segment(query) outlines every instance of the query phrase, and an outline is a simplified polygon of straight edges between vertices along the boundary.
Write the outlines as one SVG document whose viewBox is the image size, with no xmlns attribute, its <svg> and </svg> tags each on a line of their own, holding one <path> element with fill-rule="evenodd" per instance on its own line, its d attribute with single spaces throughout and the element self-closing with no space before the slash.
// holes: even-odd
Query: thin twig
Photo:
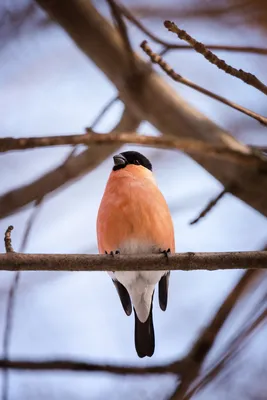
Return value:
<svg viewBox="0 0 267 400">
<path fill-rule="evenodd" d="M 185 358 L 192 367 L 187 369 L 187 373 L 182 377 L 181 381 L 172 395 L 169 400 L 182 400 L 191 384 L 197 377 L 206 358 L 214 344 L 218 334 L 235 306 L 240 299 L 259 275 L 261 271 L 255 271 L 251 270 L 245 272 L 237 284 L 226 298 L 216 313 L 208 326 L 203 331 Z"/>
<path fill-rule="evenodd" d="M 134 15 L 130 10 L 123 5 L 117 3 L 121 11 L 126 18 L 142 32 L 155 42 L 161 44 L 169 50 L 192 50 L 191 46 L 184 45 L 166 41 L 157 36 L 152 32 L 143 24 Z M 220 45 L 208 44 L 205 46 L 211 50 L 224 51 L 236 52 L 245 53 L 251 53 L 263 55 L 267 55 L 267 49 L 261 47 L 245 46 L 236 46 Z"/>
<path fill-rule="evenodd" d="M 198 217 L 191 221 L 190 224 L 191 225 L 196 224 L 200 220 L 206 216 L 217 204 L 219 201 L 228 191 L 225 187 L 215 198 L 210 201 L 207 205 L 201 212 Z"/>
<path fill-rule="evenodd" d="M 86 254 L 30 254 L 16 253 L 0 254 L 0 270 L 11 271 L 16 271 L 20 270 L 27 271 L 122 271 L 138 271 L 145 270 L 149 271 L 162 270 L 181 270 L 185 271 L 200 270 L 208 270 L 212 271 L 216 270 L 251 269 L 261 270 L 262 269 L 267 269 L 267 251 L 253 251 L 251 252 L 235 252 L 201 253 L 178 253 L 169 255 L 167 264 L 165 258 L 157 254 L 131 255 L 119 255 L 113 258 L 108 255 L 104 255 L 94 254 L 90 255 Z"/>
<path fill-rule="evenodd" d="M 183 362 L 178 360 L 174 363 L 157 366 L 137 367 L 118 366 L 109 364 L 102 364 L 90 363 L 82 361 L 66 360 L 47 360 L 43 361 L 23 360 L 10 360 L 0 359 L 0 368 L 6 368 L 14 370 L 43 371 L 58 371 L 81 372 L 101 372 L 119 375 L 132 375 L 165 374 L 167 373 L 179 375 L 183 369 Z"/>
<path fill-rule="evenodd" d="M 91 131 L 85 134 L 41 137 L 9 138 L 0 138 L 0 152 L 15 150 L 30 149 L 30 148 L 80 144 L 89 145 L 96 144 L 100 145 L 112 143 L 127 144 L 132 144 L 146 146 L 180 150 L 194 154 L 205 154 L 205 156 L 220 157 L 236 162 L 258 167 L 267 165 L 266 160 L 263 159 L 251 149 L 245 147 L 243 152 L 224 145 L 220 145 L 210 144 L 199 140 L 191 139 L 177 139 L 171 136 L 156 137 L 154 136 L 139 135 L 131 132 L 123 133 L 97 134 Z"/>
<path fill-rule="evenodd" d="M 136 65 L 134 53 L 130 42 L 126 25 L 123 19 L 122 14 L 120 8 L 114 0 L 107 0 L 108 5 L 109 4 L 114 20 L 123 42 L 129 59 L 129 69 L 130 67 L 133 71 L 136 69 Z"/>
<path fill-rule="evenodd" d="M 5 244 L 5 248 L 7 253 L 14 252 L 12 245 L 11 232 L 14 228 L 12 225 L 8 227 L 5 233 L 4 240 Z"/>
<path fill-rule="evenodd" d="M 254 87 L 263 93 L 267 95 L 267 86 L 262 82 L 254 75 L 248 72 L 246 72 L 241 69 L 238 70 L 225 62 L 224 60 L 220 59 L 213 53 L 205 47 L 202 43 L 197 41 L 189 35 L 186 31 L 179 29 L 177 25 L 170 21 L 166 20 L 163 25 L 170 31 L 177 34 L 180 39 L 188 42 L 192 47 L 196 51 L 201 54 L 211 63 L 217 66 L 218 68 L 231 75 Z"/>
<path fill-rule="evenodd" d="M 8 358 L 9 343 L 10 337 L 12 318 L 12 314 L 14 295 L 18 282 L 19 276 L 19 272 L 16 272 L 14 279 L 12 283 L 8 294 L 7 307 L 4 332 L 3 339 L 3 356 L 6 361 Z M 14 229 L 13 226 L 9 226 L 5 233 L 5 237 L 4 237 L 6 252 L 9 253 L 15 253 L 12 246 L 11 231 Z M 8 372 L 5 368 L 3 371 L 2 400 L 8 400 Z"/>
<path fill-rule="evenodd" d="M 222 355 L 205 374 L 204 376 L 200 378 L 194 386 L 189 391 L 184 398 L 184 400 L 188 400 L 197 392 L 209 383 L 214 380 L 217 376 L 227 364 L 235 358 L 246 343 L 246 342 L 255 331 L 258 328 L 266 321 L 267 317 L 267 310 L 265 306 L 265 309 L 243 328 L 235 336 L 227 347 L 222 353 Z M 257 304 L 256 308 L 253 311 L 254 315 L 257 314 L 258 308 L 260 305 Z M 266 298 L 265 301 L 266 304 Z"/>
<path fill-rule="evenodd" d="M 148 45 L 146 41 L 141 42 L 141 47 L 145 53 L 149 56 L 152 62 L 159 65 L 163 71 L 175 81 L 179 82 L 200 92 L 237 110 L 255 119 L 267 127 L 267 118 L 256 113 L 248 109 L 230 101 L 225 98 L 210 91 L 202 87 L 183 77 L 179 74 L 174 71 L 163 59 L 159 54 L 153 52 L 151 48 Z"/>
<path fill-rule="evenodd" d="M 117 3 L 121 11 L 126 18 L 146 35 L 155 42 L 164 46 L 169 50 L 192 50 L 192 46 L 182 45 L 178 45 L 177 43 L 171 42 L 166 41 L 157 36 L 152 32 L 143 24 L 138 20 L 130 10 L 123 5 Z M 253 53 L 261 55 L 267 55 L 267 49 L 263 48 L 247 46 L 240 46 L 218 45 L 209 44 L 205 46 L 211 50 L 223 51 L 236 52 L 249 53 Z"/>
<path fill-rule="evenodd" d="M 85 129 L 87 133 L 88 129 L 89 131 L 93 130 L 105 115 L 110 108 L 119 100 L 119 96 L 117 94 L 116 96 L 112 98 L 112 99 L 108 101 L 106 105 L 104 105 L 104 106 L 96 117 L 93 121 L 89 128 L 86 127 Z"/>
<path fill-rule="evenodd" d="M 9 291 L 7 303 L 7 308 L 6 313 L 5 324 L 3 340 L 3 356 L 5 360 L 7 360 L 10 346 L 10 342 L 12 333 L 14 317 L 14 312 L 16 297 L 16 293 L 18 289 L 19 282 L 20 276 L 20 271 L 16 271 L 15 275 Z M 43 199 L 44 198 L 39 198 L 35 203 L 34 210 L 29 219 L 23 237 L 19 252 L 24 252 L 27 246 L 27 244 L 32 227 L 40 209 L 40 205 Z M 8 392 L 9 382 L 8 377 L 9 377 L 7 368 L 3 370 L 2 400 L 8 400 Z"/>
</svg>

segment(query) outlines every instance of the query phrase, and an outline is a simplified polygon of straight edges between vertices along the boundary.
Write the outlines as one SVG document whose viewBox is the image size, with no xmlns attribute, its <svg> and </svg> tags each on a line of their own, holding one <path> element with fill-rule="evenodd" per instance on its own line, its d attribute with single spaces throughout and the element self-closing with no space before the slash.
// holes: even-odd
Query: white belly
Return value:
<svg viewBox="0 0 267 400">
<path fill-rule="evenodd" d="M 131 297 L 134 304 L 138 308 L 137 303 L 141 302 L 147 299 L 148 302 L 147 307 L 150 307 L 149 303 L 155 286 L 166 272 L 166 271 L 117 271 L 114 273 L 109 274 L 114 277 L 126 287 Z M 159 252 L 159 249 L 152 245 L 154 244 L 141 242 L 136 239 L 131 239 L 120 246 L 119 250 L 121 254 L 145 254 Z"/>
</svg>

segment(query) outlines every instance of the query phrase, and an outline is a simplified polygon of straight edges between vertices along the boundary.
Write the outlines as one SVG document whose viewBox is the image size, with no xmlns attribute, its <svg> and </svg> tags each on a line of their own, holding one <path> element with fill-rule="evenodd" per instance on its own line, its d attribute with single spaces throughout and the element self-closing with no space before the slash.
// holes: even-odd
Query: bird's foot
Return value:
<svg viewBox="0 0 267 400">
<path fill-rule="evenodd" d="M 110 251 L 109 254 L 106 250 L 105 253 L 107 255 L 111 255 L 113 257 L 116 255 L 120 254 L 120 252 L 121 251 L 117 250 L 114 252 L 115 251 Z"/>
<path fill-rule="evenodd" d="M 171 251 L 169 247 L 167 250 L 163 250 L 159 249 L 159 251 L 162 255 L 163 253 L 165 257 L 168 258 L 170 253 L 171 253 Z"/>
</svg>

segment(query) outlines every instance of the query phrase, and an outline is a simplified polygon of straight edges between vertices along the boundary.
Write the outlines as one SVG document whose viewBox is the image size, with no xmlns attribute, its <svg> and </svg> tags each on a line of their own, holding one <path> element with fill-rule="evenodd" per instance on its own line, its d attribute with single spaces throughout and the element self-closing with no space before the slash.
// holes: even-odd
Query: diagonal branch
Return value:
<svg viewBox="0 0 267 400">
<path fill-rule="evenodd" d="M 136 66 L 134 54 L 129 38 L 127 28 L 122 16 L 122 12 L 117 4 L 114 0 L 106 0 L 109 5 L 115 22 L 117 26 L 117 28 L 120 34 L 125 47 L 127 54 L 128 52 L 129 66 L 129 70 L 130 68 L 134 72 Z"/>
<path fill-rule="evenodd" d="M 120 3 L 118 6 L 125 17 L 141 31 L 147 36 L 155 42 L 162 45 L 169 50 L 194 50 L 191 46 L 177 44 L 177 43 L 165 41 L 157 36 L 146 27 L 142 22 L 138 20 L 130 10 Z M 265 48 L 246 46 L 239 46 L 221 45 L 217 45 L 209 44 L 205 46 L 211 50 L 224 51 L 234 52 L 251 53 L 262 55 L 267 55 L 267 49 Z"/>
<path fill-rule="evenodd" d="M 210 323 L 203 331 L 200 335 L 198 339 L 194 344 L 186 357 L 186 358 L 191 367 L 187 369 L 187 373 L 183 376 L 180 383 L 170 399 L 171 400 L 182 400 L 191 384 L 197 377 L 203 364 L 213 345 L 216 339 L 218 334 L 235 306 L 237 303 L 248 290 L 254 282 L 260 275 L 261 271 L 250 270 L 245 272 L 237 284 L 226 298 Z"/>
<path fill-rule="evenodd" d="M 179 74 L 174 71 L 163 59 L 160 55 L 152 51 L 148 45 L 146 41 L 142 41 L 141 47 L 145 53 L 149 56 L 152 62 L 159 65 L 162 69 L 169 76 L 175 81 L 183 84 L 218 101 L 239 111 L 246 115 L 250 116 L 250 117 L 255 119 L 267 127 L 267 118 L 260 115 L 225 98 L 206 89 L 183 77 Z"/>
<path fill-rule="evenodd" d="M 196 109 L 187 103 L 160 75 L 155 72 L 142 60 L 136 55 L 137 68 L 143 71 L 137 90 L 133 90 L 132 86 L 128 84 L 128 68 L 127 55 L 119 34 L 115 28 L 97 11 L 90 0 L 85 1 L 81 0 L 58 0 L 54 2 L 48 2 L 44 0 L 35 0 L 67 33 L 75 43 L 96 65 L 117 88 L 121 99 L 140 120 L 146 120 L 153 125 L 160 132 L 182 138 L 190 138 L 199 139 L 215 144 L 223 144 L 236 149 L 248 149 L 246 145 L 242 144 Z M 246 167 L 221 160 L 211 160 L 202 154 L 194 155 L 188 154 L 226 187 L 230 182 L 234 184 L 233 194 L 263 214 L 267 216 L 267 193 L 265 189 L 267 184 L 267 175 L 255 170 L 249 172 Z M 14 203 L 9 206 L 9 213 L 14 211 Z M 2 212 L 2 202 L 0 197 L 0 212 Z"/>
<path fill-rule="evenodd" d="M 203 218 L 212 210 L 228 191 L 225 187 L 215 198 L 210 201 L 207 205 L 201 212 L 198 216 L 198 217 L 191 221 L 189 225 L 193 225 L 197 223 Z"/>
<path fill-rule="evenodd" d="M 262 83 L 256 76 L 248 72 L 246 72 L 241 69 L 238 70 L 225 62 L 224 60 L 220 59 L 213 53 L 205 47 L 202 43 L 197 41 L 189 35 L 188 35 L 186 31 L 179 29 L 177 25 L 170 21 L 166 20 L 164 23 L 165 27 L 171 32 L 176 33 L 179 38 L 188 42 L 194 49 L 196 51 L 201 54 L 211 63 L 217 66 L 218 68 L 231 75 L 254 87 L 266 95 L 267 95 L 267 86 Z"/>
<path fill-rule="evenodd" d="M 62 186 L 83 175 L 90 172 L 95 168 L 114 152 L 120 148 L 119 144 L 102 145 L 101 148 L 93 146 L 86 150 L 76 156 L 70 158 L 67 162 L 53 170 L 52 170 L 28 184 L 8 192 L 1 196 L 0 197 L 0 219 L 12 214 L 21 208 L 39 198 L 47 195 L 53 192 Z M 113 130 L 115 132 L 123 132 L 129 130 L 135 131 L 138 127 L 141 121 L 126 108 L 124 111 L 120 120 Z"/>
</svg>

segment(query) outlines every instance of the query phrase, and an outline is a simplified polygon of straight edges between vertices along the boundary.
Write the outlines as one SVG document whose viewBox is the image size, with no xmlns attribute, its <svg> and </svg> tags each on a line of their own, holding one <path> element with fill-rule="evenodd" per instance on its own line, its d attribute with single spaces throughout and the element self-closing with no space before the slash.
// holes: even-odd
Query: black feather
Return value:
<svg viewBox="0 0 267 400">
<path fill-rule="evenodd" d="M 169 272 L 163 276 L 159 282 L 159 288 L 158 293 L 159 299 L 159 303 L 161 310 L 165 311 L 167 307 L 168 297 L 168 290 L 169 282 L 170 272 Z"/>
<path fill-rule="evenodd" d="M 124 285 L 123 285 L 117 280 L 113 280 L 114 286 L 115 284 L 116 289 L 121 301 L 121 303 L 125 312 L 128 316 L 131 315 L 132 311 L 132 306 L 130 297 L 127 290 Z"/>
<path fill-rule="evenodd" d="M 142 358 L 146 356 L 150 357 L 153 355 L 155 347 L 155 342 L 153 322 L 152 312 L 153 304 L 152 306 L 153 299 L 152 297 L 151 307 L 149 315 L 147 321 L 143 324 L 138 318 L 135 310 L 134 309 L 135 319 L 135 345 L 136 351 L 139 357 Z"/>
</svg>

